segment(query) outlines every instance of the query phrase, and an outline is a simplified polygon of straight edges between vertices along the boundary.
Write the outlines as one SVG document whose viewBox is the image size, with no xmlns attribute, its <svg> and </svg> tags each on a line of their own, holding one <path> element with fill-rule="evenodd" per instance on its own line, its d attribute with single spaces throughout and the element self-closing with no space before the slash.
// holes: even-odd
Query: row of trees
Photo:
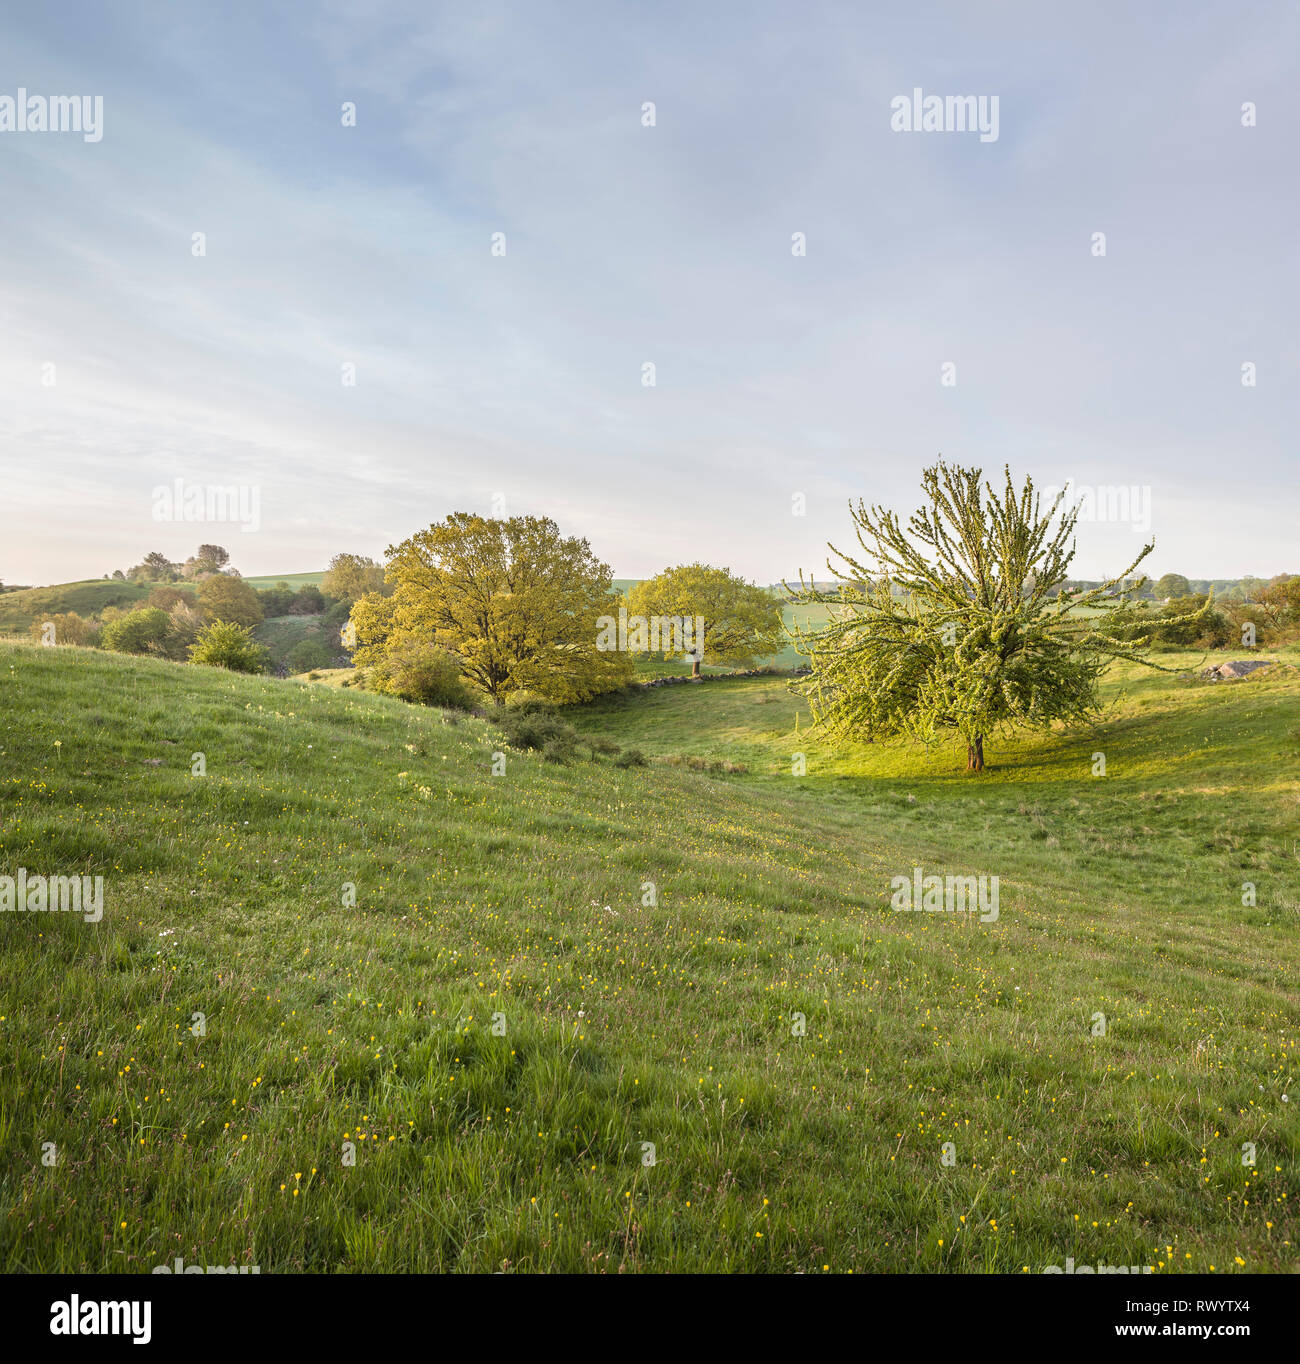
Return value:
<svg viewBox="0 0 1300 1364">
<path fill-rule="evenodd" d="M 1214 596 L 1221 601 L 1259 605 L 1278 601 L 1278 592 L 1286 583 L 1295 581 L 1295 575 L 1281 573 L 1267 580 L 1249 575 L 1237 580 L 1225 580 L 1189 579 L 1182 574 L 1164 574 L 1148 588 L 1144 588 L 1135 593 L 1139 597 L 1147 596 L 1161 602 L 1173 601 L 1193 596 Z"/>
<path fill-rule="evenodd" d="M 321 586 L 291 587 L 286 581 L 259 591 L 228 566 L 229 555 L 222 546 L 203 545 L 184 567 L 168 563 L 160 553 L 150 553 L 132 572 L 136 581 L 155 583 L 146 600 L 130 607 L 108 606 L 96 617 L 83 617 L 74 612 L 58 613 L 32 623 L 31 634 L 42 642 L 74 645 L 181 660 L 189 658 L 205 627 L 217 624 L 241 628 L 252 646 L 251 631 L 266 618 L 285 616 L 320 617 L 320 630 L 297 644 L 289 660 L 296 671 L 325 666 L 340 654 L 341 645 L 329 650 L 321 640 L 337 635 L 357 597 L 383 587 L 383 567 L 362 555 L 336 554 Z M 237 650 L 242 669 L 266 662 L 253 646 Z M 236 637 L 225 629 L 214 636 L 230 646 Z"/>
<path fill-rule="evenodd" d="M 159 607 L 146 607 L 119 614 L 102 626 L 75 613 L 58 613 L 32 626 L 32 633 L 42 644 L 99 647 L 112 651 L 221 666 L 244 672 L 264 671 L 267 651 L 253 639 L 251 628 L 216 619 L 205 620 L 192 608 L 182 607 L 169 612 Z"/>
<path fill-rule="evenodd" d="M 586 540 L 564 536 L 549 518 L 517 517 L 502 521 L 459 512 L 388 549 L 386 567 L 362 555 L 335 554 L 320 586 L 292 590 L 285 582 L 259 592 L 224 567 L 184 585 L 150 554 L 144 562 L 158 580 L 146 603 L 129 610 L 107 610 L 99 624 L 68 615 L 54 619 L 57 642 L 99 645 L 122 652 L 191 660 L 201 642 L 206 659 L 245 671 L 261 670 L 266 658 L 250 632 L 266 615 L 321 614 L 324 628 L 341 632 L 367 687 L 415 700 L 470 707 L 480 699 L 568 703 L 622 687 L 634 677 L 633 646 L 605 647 L 606 623 L 621 606 L 633 617 L 703 618 L 702 653 L 708 663 L 744 666 L 780 648 L 782 632 L 780 604 L 772 594 L 723 569 L 694 564 L 668 569 L 622 598 L 615 593 L 611 567 L 595 559 Z M 319 643 L 300 644 L 290 660 L 298 671 L 326 665 Z M 660 652 L 667 658 L 681 657 L 698 641 L 665 635 Z M 197 558 L 214 565 L 221 558 L 204 547 Z"/>
<path fill-rule="evenodd" d="M 1239 599 L 1216 600 L 1208 593 L 1194 592 L 1165 600 L 1161 610 L 1139 599 L 1117 621 L 1123 622 L 1127 639 L 1147 638 L 1153 645 L 1171 648 L 1220 648 L 1280 642 L 1300 630 L 1300 577 L 1281 575 L 1260 589 L 1256 599 L 1249 602 Z"/>
<path fill-rule="evenodd" d="M 349 617 L 356 641 L 355 659 L 369 687 L 418 700 L 453 705 L 448 696 L 465 697 L 466 685 L 498 704 L 522 694 L 561 704 L 583 700 L 625 686 L 634 676 L 633 656 L 622 641 L 614 648 L 601 647 L 602 626 L 621 605 L 633 616 L 704 618 L 703 656 L 709 662 L 744 666 L 780 647 L 781 610 L 774 596 L 724 569 L 695 564 L 672 568 L 636 586 L 626 600 L 616 597 L 611 567 L 595 558 L 586 539 L 563 536 L 554 520 L 536 517 L 492 519 L 466 513 L 456 513 L 388 549 L 384 590 L 371 590 L 359 597 Z M 684 656 L 686 641 L 673 641 L 660 651 L 668 658 Z"/>
<path fill-rule="evenodd" d="M 239 579 L 214 574 L 199 583 L 196 590 L 160 582 L 142 604 L 130 608 L 107 607 L 98 619 L 81 617 L 77 612 L 57 613 L 33 622 L 30 632 L 40 643 L 102 648 L 111 651 L 179 660 L 194 659 L 196 647 L 203 653 L 219 644 L 227 649 L 242 640 L 237 653 L 243 671 L 256 661 L 260 670 L 263 655 L 252 641 L 251 628 L 263 618 L 257 592 Z"/>
<path fill-rule="evenodd" d="M 213 544 L 200 545 L 195 555 L 181 563 L 172 562 L 161 551 L 154 551 L 145 555 L 142 561 L 126 571 L 115 570 L 112 576 L 116 579 L 137 582 L 153 582 L 198 581 L 217 573 L 237 573 L 229 564 L 230 555 L 224 547 Z"/>
</svg>

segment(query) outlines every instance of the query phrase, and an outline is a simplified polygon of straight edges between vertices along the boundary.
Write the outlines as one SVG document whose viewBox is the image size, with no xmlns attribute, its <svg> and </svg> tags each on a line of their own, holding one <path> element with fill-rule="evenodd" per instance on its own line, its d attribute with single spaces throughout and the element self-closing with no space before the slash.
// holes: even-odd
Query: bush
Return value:
<svg viewBox="0 0 1300 1364">
<path fill-rule="evenodd" d="M 431 644 L 410 644 L 389 652 L 365 669 L 364 684 L 369 690 L 420 704 L 467 710 L 473 707 L 473 697 L 461 676 L 459 661 L 450 653 Z"/>
<path fill-rule="evenodd" d="M 214 621 L 201 629 L 190 653 L 191 661 L 198 664 L 221 667 L 244 673 L 260 673 L 266 669 L 267 651 L 253 640 L 250 628 L 228 622 Z"/>
<path fill-rule="evenodd" d="M 632 748 L 623 751 L 614 761 L 615 766 L 625 769 L 635 766 L 647 766 L 646 758 L 639 749 Z"/>
<path fill-rule="evenodd" d="M 561 760 L 554 755 L 562 752 L 568 757 L 575 753 L 579 737 L 573 728 L 553 715 L 540 712 L 503 709 L 492 716 L 504 734 L 507 742 L 513 748 L 540 750 L 553 761 Z"/>
<path fill-rule="evenodd" d="M 168 611 L 170 622 L 165 646 L 166 656 L 175 661 L 186 660 L 204 622 L 200 613 L 192 598 L 187 597 L 184 601 L 175 602 Z"/>
<path fill-rule="evenodd" d="M 325 598 L 319 588 L 313 585 L 303 585 L 294 595 L 288 612 L 293 615 L 314 615 L 321 614 L 325 609 Z"/>
<path fill-rule="evenodd" d="M 180 605 L 193 606 L 196 600 L 194 593 L 183 588 L 165 584 L 159 584 L 152 591 L 144 604 L 150 607 L 156 607 L 170 613 L 175 606 Z"/>
<path fill-rule="evenodd" d="M 99 637 L 99 627 L 94 621 L 83 618 L 76 612 L 54 614 L 32 622 L 29 632 L 36 641 L 43 643 L 51 637 L 54 645 L 88 647 L 95 646 Z"/>
<path fill-rule="evenodd" d="M 1171 601 L 1155 622 L 1154 639 L 1168 646 L 1220 648 L 1226 645 L 1233 639 L 1232 621 L 1220 611 L 1211 609 L 1198 619 L 1160 625 L 1161 617 L 1174 617 L 1198 612 L 1207 602 L 1206 594 L 1193 594 Z"/>
<path fill-rule="evenodd" d="M 288 662 L 292 672 L 301 673 L 327 667 L 330 661 L 330 656 L 324 645 L 318 639 L 310 638 L 299 641 L 289 653 Z"/>
<path fill-rule="evenodd" d="M 274 587 L 257 591 L 257 596 L 265 618 L 271 618 L 289 614 L 294 600 L 294 592 L 286 582 L 278 582 Z"/>
<path fill-rule="evenodd" d="M 556 714 L 557 709 L 554 703 L 532 692 L 525 690 L 518 690 L 506 698 L 505 705 L 508 710 L 524 714 Z"/>
<path fill-rule="evenodd" d="M 101 637 L 102 647 L 112 651 L 133 654 L 165 655 L 171 626 L 171 619 L 167 612 L 157 607 L 141 607 L 118 616 L 105 624 Z"/>
<path fill-rule="evenodd" d="M 339 632 L 347 622 L 351 611 L 351 603 L 346 601 L 339 601 L 335 600 L 328 603 L 322 617 L 322 627 L 328 633 L 337 638 Z"/>
</svg>

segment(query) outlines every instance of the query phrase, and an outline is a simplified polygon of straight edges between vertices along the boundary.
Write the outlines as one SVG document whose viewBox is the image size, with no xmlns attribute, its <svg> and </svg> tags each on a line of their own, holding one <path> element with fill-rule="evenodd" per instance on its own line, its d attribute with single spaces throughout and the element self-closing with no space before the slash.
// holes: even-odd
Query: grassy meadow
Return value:
<svg viewBox="0 0 1300 1364">
<path fill-rule="evenodd" d="M 618 697 L 569 712 L 577 729 L 642 749 L 649 765 L 622 769 L 606 758 L 562 764 L 507 750 L 492 724 L 345 689 L 65 648 L 0 643 L 0 870 L 104 876 L 104 920 L 0 912 L 0 1261 L 7 1270 L 143 1272 L 170 1260 L 290 1270 L 1038 1272 L 1063 1262 L 1152 1265 L 1156 1272 L 1293 1271 L 1300 1232 L 1296 1072 L 1300 1006 L 1300 673 L 1289 667 L 1233 685 L 1119 669 L 1107 680 L 1108 717 L 1093 730 L 990 740 L 986 774 L 966 776 L 956 744 L 932 752 L 820 744 L 781 678 L 718 681 Z M 1000 876 L 999 919 L 891 910 L 890 879 L 913 869 Z M 693 770 L 726 760 L 744 773 Z"/>
<path fill-rule="evenodd" d="M 320 586 L 325 574 L 325 570 L 318 571 L 250 576 L 243 578 L 248 585 L 258 590 L 263 590 L 273 588 L 283 583 L 295 591 L 304 586 Z"/>
</svg>

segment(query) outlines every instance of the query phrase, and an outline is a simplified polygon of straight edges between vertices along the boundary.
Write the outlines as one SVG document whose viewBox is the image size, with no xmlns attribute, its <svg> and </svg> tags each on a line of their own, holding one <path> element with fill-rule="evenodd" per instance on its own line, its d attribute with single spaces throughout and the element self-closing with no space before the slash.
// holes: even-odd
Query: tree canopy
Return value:
<svg viewBox="0 0 1300 1364">
<path fill-rule="evenodd" d="M 331 598 L 351 603 L 372 592 L 383 593 L 385 589 L 385 573 L 383 565 L 366 556 L 340 552 L 331 558 L 329 568 L 322 578 L 321 591 Z"/>
<path fill-rule="evenodd" d="M 263 619 L 263 611 L 257 592 L 240 578 L 218 573 L 204 579 L 197 589 L 197 602 L 207 619 L 250 627 L 256 625 Z"/>
<path fill-rule="evenodd" d="M 695 563 L 666 569 L 652 578 L 639 582 L 628 595 L 628 615 L 692 618 L 704 619 L 704 661 L 749 666 L 759 658 L 779 652 L 783 638 L 781 605 L 772 593 L 747 581 L 727 569 Z M 694 660 L 693 672 L 699 674 L 699 657 Z M 664 649 L 665 656 L 675 656 L 672 649 Z"/>
<path fill-rule="evenodd" d="M 1159 600 L 1188 597 L 1192 591 L 1189 581 L 1184 575 L 1173 573 L 1166 573 L 1157 580 L 1154 586 L 1154 596 Z"/>
<path fill-rule="evenodd" d="M 1089 590 L 1057 598 L 1075 553 L 1073 538 L 1079 508 L 1061 509 L 1063 492 L 1045 512 L 1029 478 L 1018 491 L 1007 468 L 1001 493 L 983 479 L 983 470 L 940 463 L 923 471 L 922 486 L 928 502 L 903 525 L 896 514 L 878 506 L 850 505 L 857 539 L 870 567 L 828 545 L 843 567 L 827 562 L 832 573 L 850 580 L 835 597 L 803 584 L 792 596 L 796 601 L 829 603 L 830 621 L 821 629 L 793 629 L 795 648 L 810 659 L 811 673 L 797 686 L 808 696 L 815 720 L 832 732 L 858 738 L 911 736 L 930 743 L 942 730 L 956 730 L 966 741 L 968 770 L 984 769 L 984 737 L 1013 725 L 1043 726 L 1088 718 L 1098 712 L 1098 679 L 1113 658 L 1129 658 L 1156 668 L 1140 651 L 1150 640 L 1135 634 L 1125 581 L 1155 546 L 1147 544 L 1125 571 Z"/>
<path fill-rule="evenodd" d="M 489 519 L 468 513 L 455 513 L 387 550 L 387 580 L 394 590 L 389 598 L 372 592 L 355 603 L 350 618 L 356 632 L 355 662 L 362 668 L 383 662 L 386 656 L 411 644 L 431 643 L 456 655 L 464 675 L 498 703 L 521 689 L 560 703 L 581 700 L 621 686 L 631 677 L 628 655 L 597 650 L 597 618 L 609 610 L 613 585 L 611 567 L 595 559 L 585 539 L 565 538 L 550 518 L 524 517 Z"/>
</svg>

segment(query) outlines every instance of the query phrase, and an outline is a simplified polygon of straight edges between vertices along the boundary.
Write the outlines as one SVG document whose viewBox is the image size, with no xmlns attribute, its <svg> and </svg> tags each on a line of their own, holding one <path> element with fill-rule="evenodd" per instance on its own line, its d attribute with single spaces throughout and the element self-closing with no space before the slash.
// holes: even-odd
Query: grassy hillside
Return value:
<svg viewBox="0 0 1300 1364">
<path fill-rule="evenodd" d="M 156 584 L 99 579 L 42 587 L 35 587 L 12 592 L 0 593 L 0 634 L 26 635 L 32 623 L 58 613 L 76 612 L 84 617 L 96 615 L 108 607 L 131 607 L 146 599 Z"/>
<path fill-rule="evenodd" d="M 1226 1272 L 1294 1267 L 1300 1173 L 1294 1084 L 1300 1010 L 1295 825 L 1296 683 L 1288 677 L 1215 687 L 1136 686 L 1098 742 L 1115 775 L 1099 781 L 1078 771 L 1078 747 L 989 746 L 995 769 L 984 782 L 864 753 L 802 781 L 775 773 L 793 715 L 773 684 L 721 682 L 646 694 L 639 709 L 590 707 L 577 721 L 667 751 L 749 752 L 764 773 L 724 779 L 669 766 L 557 765 L 507 752 L 505 776 L 491 777 L 494 728 L 350 691 L 75 650 L 0 645 L 0 871 L 103 874 L 104 921 L 0 912 L 0 1259 L 5 1269 L 147 1269 L 169 1258 L 293 1269 L 1037 1271 L 1066 1260 Z M 1001 875 L 999 920 L 892 911 L 889 880 L 914 868 Z M 1241 907 L 1242 880 L 1258 882 L 1258 906 Z"/>
<path fill-rule="evenodd" d="M 296 646 L 303 641 L 315 640 L 332 656 L 340 652 L 337 630 L 326 630 L 321 615 L 303 616 L 286 615 L 266 618 L 254 628 L 254 638 L 267 649 L 273 670 L 281 664 L 288 664 L 290 655 Z"/>
<path fill-rule="evenodd" d="M 123 582 L 119 580 L 90 580 L 83 582 L 55 585 L 0 594 L 0 636 L 22 637 L 27 635 L 32 623 L 46 619 L 53 614 L 74 611 L 86 618 L 99 615 L 107 607 L 130 607 L 143 604 L 157 584 Z M 328 648 L 337 649 L 337 632 L 325 632 L 320 617 L 285 616 L 269 618 L 256 628 L 256 638 L 267 647 L 273 666 L 285 663 L 294 646 L 305 638 L 315 638 Z M 279 578 L 248 578 L 246 582 L 259 590 L 285 580 L 295 589 L 306 584 L 317 584 L 324 575 L 320 572 L 285 575 Z M 194 592 L 194 584 L 181 582 L 173 585 Z"/>
</svg>

